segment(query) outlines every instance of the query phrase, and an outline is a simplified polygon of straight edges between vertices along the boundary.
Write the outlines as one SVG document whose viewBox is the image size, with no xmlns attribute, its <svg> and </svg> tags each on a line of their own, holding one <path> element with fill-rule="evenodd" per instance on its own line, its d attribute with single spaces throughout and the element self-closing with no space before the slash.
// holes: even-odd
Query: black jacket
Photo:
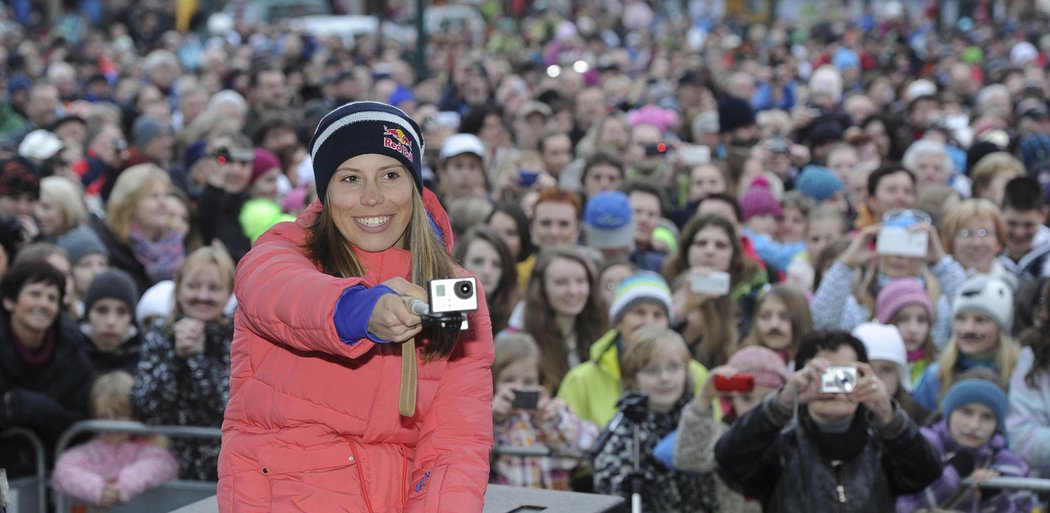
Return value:
<svg viewBox="0 0 1050 513">
<path fill-rule="evenodd" d="M 175 351 L 173 330 L 167 326 L 158 326 L 146 333 L 131 398 L 136 417 L 146 424 L 221 427 L 226 404 L 229 400 L 230 352 L 233 335 L 233 323 L 207 322 L 205 326 L 204 352 L 184 357 L 178 356 Z M 197 480 L 217 480 L 217 464 L 220 440 L 212 439 L 172 438 L 171 449 L 180 464 L 179 478 Z"/>
<path fill-rule="evenodd" d="M 144 266 L 138 261 L 129 245 L 119 241 L 102 219 L 92 218 L 89 222 L 89 226 L 93 229 L 109 252 L 110 266 L 126 271 L 134 281 L 140 298 L 155 283 L 149 276 Z"/>
<path fill-rule="evenodd" d="M 943 471 L 939 457 L 904 411 L 895 405 L 894 418 L 888 425 L 876 428 L 867 424 L 868 411 L 859 406 L 851 431 L 860 433 L 859 444 L 849 459 L 833 460 L 824 456 L 814 437 L 825 436 L 816 432 L 804 411 L 800 413 L 801 422 L 784 429 L 791 419 L 791 411 L 777 402 L 777 394 L 772 394 L 758 406 L 736 421 L 715 447 L 715 454 L 722 476 L 730 486 L 761 497 L 765 513 L 793 512 L 894 513 L 897 495 L 916 493 L 938 479 Z"/>
<path fill-rule="evenodd" d="M 48 453 L 48 467 L 54 462 L 50 456 L 59 437 L 70 425 L 86 417 L 88 398 L 93 379 L 91 365 L 84 351 L 86 344 L 74 322 L 64 314 L 60 314 L 56 327 L 55 345 L 52 357 L 40 373 L 28 373 L 10 338 L 10 319 L 8 312 L 0 312 L 0 432 L 12 427 L 26 428 L 40 437 Z M 32 473 L 35 468 L 34 453 L 24 438 L 0 438 L 0 468 L 7 468 L 9 478 Z M 3 402 L 4 395 L 8 395 L 9 409 Z"/>
<path fill-rule="evenodd" d="M 197 222 L 204 244 L 209 244 L 215 239 L 220 240 L 233 260 L 235 264 L 251 249 L 251 241 L 246 234 L 243 226 L 240 221 L 240 213 L 248 197 L 247 193 L 231 194 L 208 183 L 204 188 L 198 204 L 198 213 Z"/>
</svg>

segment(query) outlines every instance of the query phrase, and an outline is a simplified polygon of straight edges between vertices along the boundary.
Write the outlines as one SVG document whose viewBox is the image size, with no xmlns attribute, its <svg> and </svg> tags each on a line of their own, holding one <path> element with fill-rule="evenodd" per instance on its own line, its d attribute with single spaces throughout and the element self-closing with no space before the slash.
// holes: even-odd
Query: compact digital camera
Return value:
<svg viewBox="0 0 1050 513">
<path fill-rule="evenodd" d="M 473 311 L 478 309 L 478 302 L 476 278 L 470 277 L 468 278 L 454 278 L 433 280 L 429 282 L 429 300 L 430 314 L 440 314 Z"/>
<path fill-rule="evenodd" d="M 744 373 L 731 376 L 725 376 L 716 374 L 714 378 L 714 384 L 716 391 L 723 392 L 749 392 L 753 391 L 755 384 L 754 376 L 750 374 L 742 374 Z"/>
<path fill-rule="evenodd" d="M 820 392 L 823 393 L 850 393 L 855 389 L 858 378 L 858 373 L 856 368 L 852 367 L 830 367 L 822 374 Z"/>
<path fill-rule="evenodd" d="M 722 296 L 729 294 L 731 282 L 731 277 L 728 273 L 716 271 L 705 275 L 694 275 L 691 281 L 691 291 L 698 294 L 712 294 Z"/>
</svg>

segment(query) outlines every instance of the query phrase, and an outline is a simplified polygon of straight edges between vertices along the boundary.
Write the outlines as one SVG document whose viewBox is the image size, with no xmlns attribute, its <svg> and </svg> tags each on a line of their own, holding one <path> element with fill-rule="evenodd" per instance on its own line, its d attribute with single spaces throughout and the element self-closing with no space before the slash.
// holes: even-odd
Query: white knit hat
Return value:
<svg viewBox="0 0 1050 513">
<path fill-rule="evenodd" d="M 866 349 L 869 362 L 877 360 L 888 361 L 897 364 L 900 376 L 900 382 L 905 391 L 911 391 L 911 382 L 907 365 L 907 356 L 905 343 L 897 327 L 891 324 L 881 324 L 873 322 L 860 324 L 852 330 L 852 334 L 863 343 Z"/>
<path fill-rule="evenodd" d="M 609 312 L 610 321 L 615 325 L 630 308 L 642 302 L 651 302 L 662 306 L 666 311 L 669 319 L 672 318 L 672 310 L 671 291 L 663 277 L 651 271 L 640 271 L 622 280 L 616 290 Z"/>
<path fill-rule="evenodd" d="M 996 321 L 1001 330 L 1008 333 L 1011 329 L 1013 317 L 1013 292 L 1009 285 L 1001 279 L 985 275 L 974 275 L 964 281 L 954 301 L 953 308 L 953 317 L 964 311 L 977 311 L 989 316 Z"/>
</svg>

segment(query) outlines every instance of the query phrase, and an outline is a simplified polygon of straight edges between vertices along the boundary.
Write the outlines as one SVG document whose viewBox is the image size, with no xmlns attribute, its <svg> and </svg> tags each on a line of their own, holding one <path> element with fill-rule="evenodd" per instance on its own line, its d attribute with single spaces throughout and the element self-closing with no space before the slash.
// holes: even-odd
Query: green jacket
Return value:
<svg viewBox="0 0 1050 513">
<path fill-rule="evenodd" d="M 600 427 L 604 427 L 617 413 L 616 404 L 623 391 L 621 382 L 617 342 L 621 338 L 617 330 L 610 330 L 593 344 L 590 349 L 591 359 L 570 370 L 561 383 L 557 397 L 565 401 L 580 418 L 594 422 Z M 695 360 L 690 362 L 689 369 L 697 394 L 707 378 L 707 369 Z"/>
</svg>

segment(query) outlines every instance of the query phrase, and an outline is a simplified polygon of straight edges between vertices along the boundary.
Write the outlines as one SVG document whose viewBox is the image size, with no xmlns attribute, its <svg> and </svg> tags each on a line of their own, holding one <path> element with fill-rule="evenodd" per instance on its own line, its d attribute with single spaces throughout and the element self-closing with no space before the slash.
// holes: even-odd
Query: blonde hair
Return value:
<svg viewBox="0 0 1050 513">
<path fill-rule="evenodd" d="M 954 255 L 955 251 L 954 244 L 956 235 L 966 222 L 973 220 L 990 220 L 995 228 L 995 236 L 1001 247 L 1006 247 L 1007 242 L 1008 230 L 999 207 L 989 199 L 978 198 L 965 200 L 952 209 L 944 218 L 940 233 L 944 248 L 947 253 Z"/>
<path fill-rule="evenodd" d="M 218 271 L 220 280 L 226 285 L 228 291 L 232 293 L 235 270 L 235 265 L 229 255 L 225 250 L 210 245 L 199 248 L 189 255 L 174 275 L 174 289 L 176 295 L 189 274 L 202 267 L 209 264 L 215 265 Z M 178 300 L 175 300 L 172 313 L 168 320 L 169 325 L 185 314 Z M 227 322 L 225 318 L 220 322 Z"/>
<path fill-rule="evenodd" d="M 652 362 L 656 355 L 662 351 L 670 350 L 678 356 L 687 369 L 687 381 L 691 381 L 688 367 L 691 360 L 690 353 L 683 338 L 675 330 L 654 325 L 648 325 L 637 329 L 624 343 L 624 350 L 620 359 L 621 377 L 624 390 L 637 390 L 637 375 Z M 688 385 L 686 390 L 692 388 Z"/>
<path fill-rule="evenodd" d="M 62 176 L 50 176 L 43 178 L 40 182 L 40 200 L 49 199 L 62 214 L 62 223 L 55 236 L 61 235 L 81 225 L 85 221 L 86 213 L 81 194 L 77 185 L 67 178 Z"/>
<path fill-rule="evenodd" d="M 972 181 L 971 187 L 974 195 L 976 196 L 982 193 L 991 183 L 997 174 L 1003 171 L 1012 171 L 1014 177 L 1024 175 L 1024 164 L 1009 153 L 1000 151 L 991 153 L 980 159 L 971 169 L 970 174 Z"/>
<path fill-rule="evenodd" d="M 998 339 L 998 346 L 993 360 L 998 384 L 1005 389 L 1008 388 L 1009 381 L 1018 360 L 1020 351 L 1018 343 L 1007 333 L 1000 329 Z M 953 337 L 945 348 L 938 361 L 939 366 L 938 375 L 940 382 L 940 388 L 938 392 L 938 402 L 951 386 L 960 379 L 960 375 L 966 371 L 957 367 L 962 356 L 958 347 L 957 335 Z"/>
<path fill-rule="evenodd" d="M 157 182 L 162 182 L 171 189 L 171 181 L 168 173 L 155 164 L 147 163 L 133 166 L 122 172 L 116 182 L 107 202 L 106 209 L 107 213 L 105 221 L 117 240 L 125 244 L 129 243 L 129 228 L 134 211 L 139 201 L 149 193 L 149 188 Z"/>
<path fill-rule="evenodd" d="M 92 418 L 109 418 L 126 415 L 130 416 L 132 412 L 130 397 L 134 379 L 128 372 L 117 370 L 102 375 L 96 378 L 91 388 L 89 398 L 89 407 Z"/>
<path fill-rule="evenodd" d="M 407 242 L 406 247 L 412 254 L 410 281 L 418 285 L 424 285 L 434 279 L 452 278 L 455 267 L 452 256 L 431 227 L 419 189 L 412 186 L 413 208 L 405 236 Z M 329 210 L 330 204 L 326 202 L 320 214 L 308 229 L 309 233 L 304 247 L 310 259 L 318 264 L 324 273 L 341 278 L 364 276 L 365 270 L 353 250 L 353 246 L 339 231 Z M 424 345 L 422 353 L 425 359 L 431 360 L 447 356 L 452 352 L 457 336 L 442 338 L 438 330 L 428 343 Z M 407 168 L 403 168 L 405 173 L 411 173 Z M 453 237 L 450 232 L 444 237 Z"/>
<path fill-rule="evenodd" d="M 494 388 L 499 376 L 504 369 L 517 362 L 528 359 L 534 360 L 536 367 L 539 368 L 540 356 L 540 350 L 534 338 L 529 334 L 522 332 L 505 334 L 495 339 L 494 343 L 495 355 L 491 371 Z"/>
</svg>

